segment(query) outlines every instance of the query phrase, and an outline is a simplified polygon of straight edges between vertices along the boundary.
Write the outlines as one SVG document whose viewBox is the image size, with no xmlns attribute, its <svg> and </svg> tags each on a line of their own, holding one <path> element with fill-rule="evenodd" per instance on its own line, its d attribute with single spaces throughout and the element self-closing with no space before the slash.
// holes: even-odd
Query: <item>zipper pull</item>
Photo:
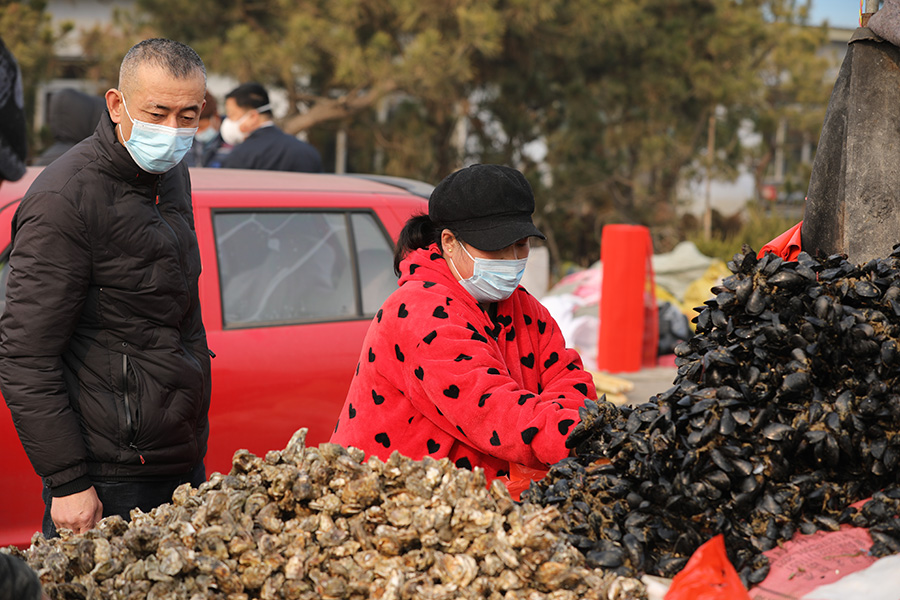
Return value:
<svg viewBox="0 0 900 600">
<path fill-rule="evenodd" d="M 132 443 L 128 446 L 135 450 L 138 454 L 142 465 L 145 464 L 145 460 L 140 450 Z"/>
</svg>

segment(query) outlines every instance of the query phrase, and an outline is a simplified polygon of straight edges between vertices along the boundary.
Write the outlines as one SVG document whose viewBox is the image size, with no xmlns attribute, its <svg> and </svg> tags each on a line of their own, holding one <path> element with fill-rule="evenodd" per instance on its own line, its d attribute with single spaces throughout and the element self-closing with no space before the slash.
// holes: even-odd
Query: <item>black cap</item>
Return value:
<svg viewBox="0 0 900 600">
<path fill-rule="evenodd" d="M 501 165 L 488 165 L 476 164 L 454 172 L 441 181 L 433 191 L 429 201 L 429 216 L 438 228 L 446 228 L 453 231 L 465 242 L 482 251 L 495 251 L 506 247 L 524 238 L 534 236 L 547 239 L 533 224 L 532 216 L 535 206 L 532 188 L 523 175 L 515 169 Z"/>
</svg>

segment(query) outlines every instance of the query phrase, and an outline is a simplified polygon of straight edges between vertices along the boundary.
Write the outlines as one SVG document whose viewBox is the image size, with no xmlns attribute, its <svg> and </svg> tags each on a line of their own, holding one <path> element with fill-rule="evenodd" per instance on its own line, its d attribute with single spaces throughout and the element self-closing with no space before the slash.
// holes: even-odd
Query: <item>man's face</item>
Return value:
<svg viewBox="0 0 900 600">
<path fill-rule="evenodd" d="M 112 89 L 107 92 L 106 99 L 112 121 L 118 124 L 117 130 L 120 143 L 130 139 L 132 130 L 132 119 L 177 128 L 193 128 L 198 126 L 200 113 L 205 103 L 205 80 L 200 73 L 184 78 L 175 77 L 166 70 L 158 66 L 145 64 L 138 67 L 133 84 L 128 85 L 126 91 Z"/>
<path fill-rule="evenodd" d="M 226 117 L 229 119 L 238 123 L 241 131 L 245 134 L 255 130 L 259 126 L 261 118 L 258 112 L 254 109 L 244 108 L 240 107 L 233 98 L 227 98 L 225 103 Z"/>
<path fill-rule="evenodd" d="M 198 124 L 198 133 L 207 129 L 211 127 L 217 131 L 221 125 L 221 121 L 218 115 L 211 115 L 211 116 L 199 119 Z"/>
</svg>

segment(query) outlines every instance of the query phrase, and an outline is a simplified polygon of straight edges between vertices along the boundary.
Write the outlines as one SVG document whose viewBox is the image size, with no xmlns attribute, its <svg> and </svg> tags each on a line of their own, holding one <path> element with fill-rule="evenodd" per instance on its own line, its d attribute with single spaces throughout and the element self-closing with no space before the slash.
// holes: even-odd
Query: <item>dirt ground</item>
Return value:
<svg viewBox="0 0 900 600">
<path fill-rule="evenodd" d="M 671 387 L 677 375 L 677 369 L 673 366 L 660 366 L 652 368 L 646 368 L 636 372 L 628 373 L 616 373 L 615 376 L 629 381 L 634 384 L 634 389 L 626 393 L 629 403 L 635 405 L 645 402 L 658 393 L 665 391 Z"/>
</svg>

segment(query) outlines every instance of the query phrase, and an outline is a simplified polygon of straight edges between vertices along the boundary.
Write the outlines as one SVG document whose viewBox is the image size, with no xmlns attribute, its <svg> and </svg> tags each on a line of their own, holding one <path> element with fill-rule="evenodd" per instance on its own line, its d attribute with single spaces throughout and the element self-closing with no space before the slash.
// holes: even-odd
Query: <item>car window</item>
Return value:
<svg viewBox="0 0 900 600">
<path fill-rule="evenodd" d="M 225 327 L 243 327 L 274 324 L 372 317 L 397 284 L 397 279 L 393 272 L 393 247 L 387 234 L 375 216 L 368 212 L 267 211 L 263 212 L 217 212 L 213 216 Z M 359 290 L 355 287 L 357 280 L 354 262 L 359 266 Z M 356 261 L 351 261 L 352 247 L 356 253 Z M 352 230 L 353 244 L 348 238 Z"/>
<path fill-rule="evenodd" d="M 398 280 L 393 270 L 393 250 L 384 231 L 374 217 L 368 213 L 353 213 L 351 216 L 359 268 L 363 313 L 368 316 L 374 315 L 386 299 L 397 287 Z"/>
</svg>

